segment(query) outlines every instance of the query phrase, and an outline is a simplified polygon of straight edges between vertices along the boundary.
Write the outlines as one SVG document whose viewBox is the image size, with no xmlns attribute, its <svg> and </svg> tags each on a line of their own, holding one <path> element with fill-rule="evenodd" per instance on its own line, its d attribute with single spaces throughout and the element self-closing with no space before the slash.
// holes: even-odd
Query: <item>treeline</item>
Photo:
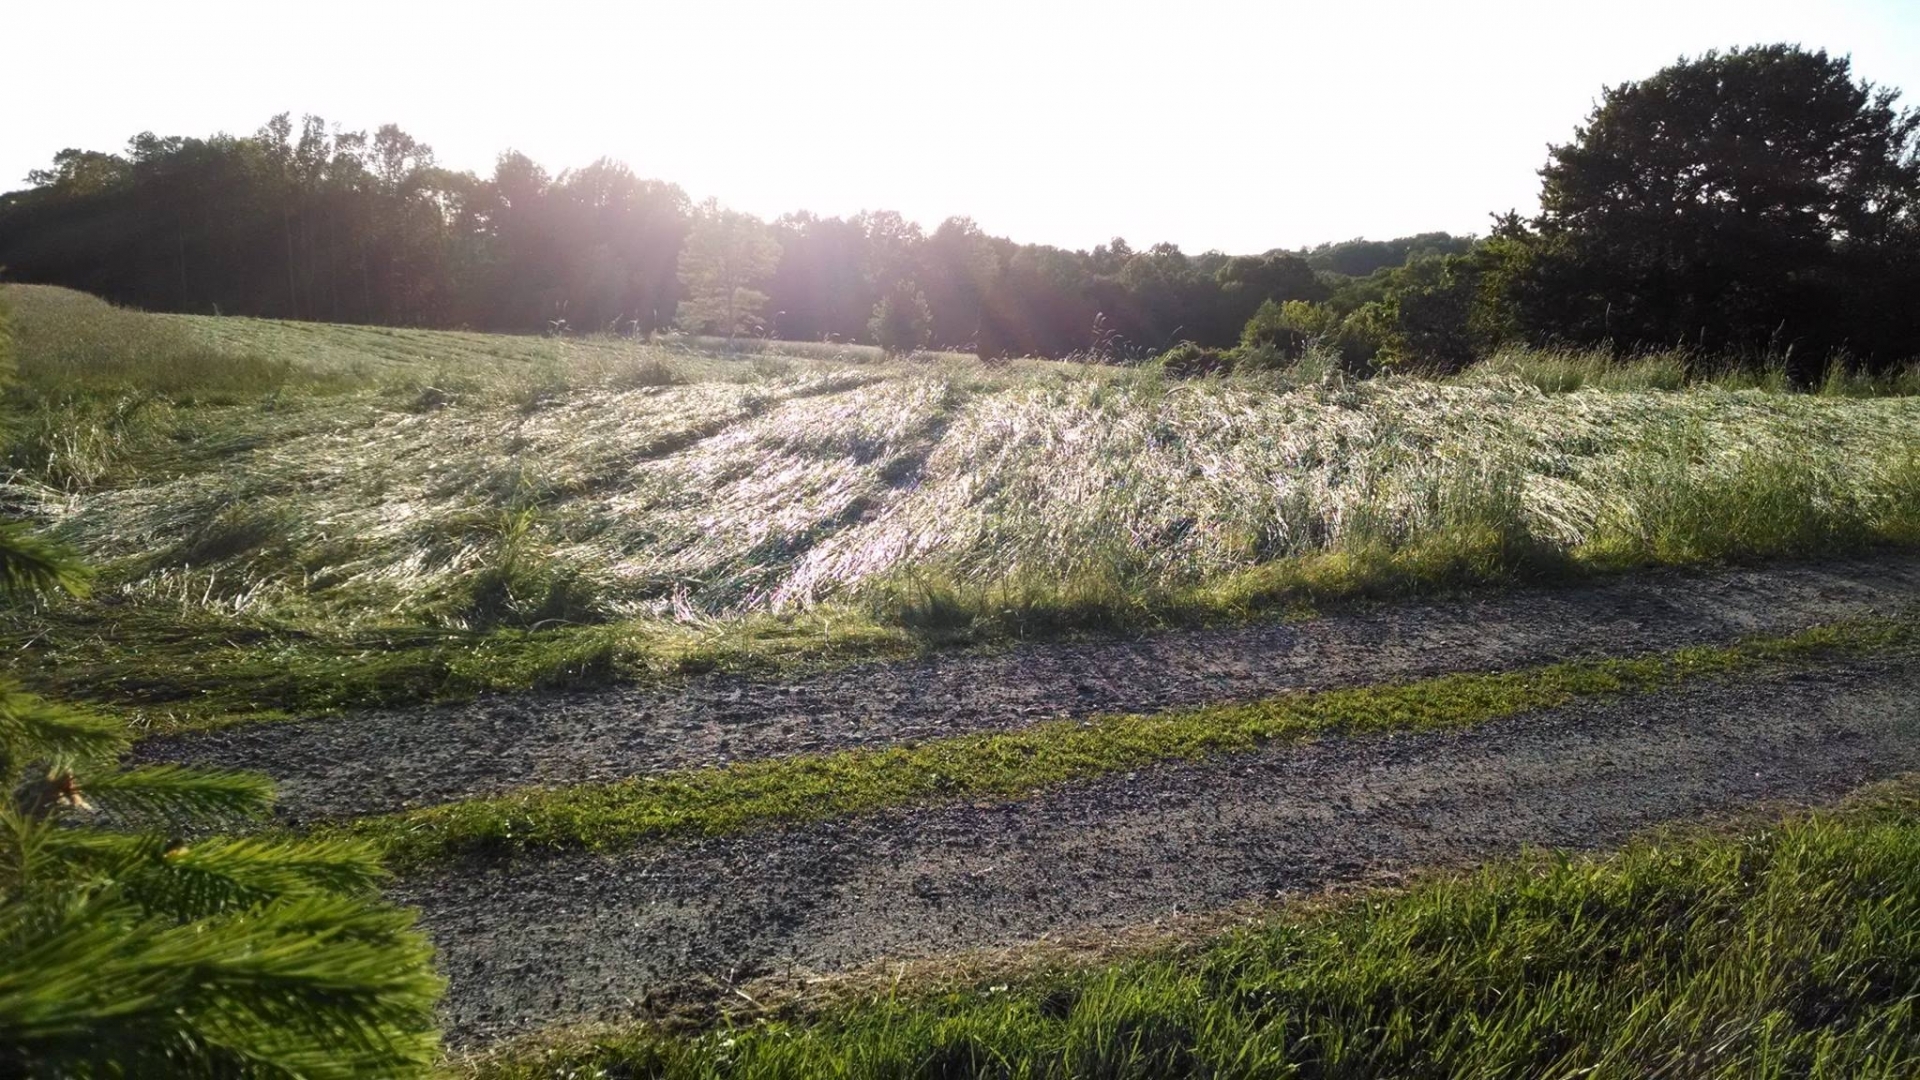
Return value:
<svg viewBox="0 0 1920 1080">
<path fill-rule="evenodd" d="M 1267 360 L 1297 352 L 1309 342 L 1331 343 L 1348 364 L 1456 370 L 1508 343 L 1598 346 L 1619 352 L 1677 348 L 1701 363 L 1779 366 L 1803 381 L 1834 364 L 1876 372 L 1920 356 L 1920 113 L 1897 107 L 1899 92 L 1854 80 L 1848 59 L 1776 44 L 1683 60 L 1642 81 L 1610 87 L 1570 142 L 1552 148 L 1541 174 L 1541 212 L 1530 220 L 1513 213 L 1496 216 L 1490 234 L 1463 251 L 1411 250 L 1404 264 L 1341 280 L 1328 302 L 1267 304 L 1245 328 L 1238 360 Z M 1189 349 L 1180 359 L 1203 370 L 1236 360 Z"/>
<path fill-rule="evenodd" d="M 827 219 L 803 211 L 766 223 L 710 205 L 697 206 L 674 184 L 645 179 L 610 159 L 554 176 L 520 153 L 503 153 L 489 178 L 439 167 L 429 146 L 391 124 L 369 134 L 280 115 L 249 136 L 134 137 L 123 155 L 67 149 L 24 190 L 0 197 L 0 263 L 14 279 L 66 285 L 150 310 L 520 331 L 647 332 L 690 321 L 688 328 L 809 340 L 872 341 L 876 307 L 901 290 L 925 306 L 923 345 L 1057 356 L 1097 348 L 1153 349 L 1183 337 L 1228 345 L 1266 299 L 1324 299 L 1330 291 L 1309 263 L 1363 264 L 1414 242 L 1244 257 L 1186 254 L 1166 243 L 1136 253 L 1122 239 L 1081 253 L 988 236 L 966 218 L 949 219 L 930 232 L 890 211 Z M 720 250 L 716 282 L 681 265 L 690 245 Z M 693 301 L 703 289 L 748 291 L 732 316 Z M 1438 235 L 1418 242 L 1463 247 L 1462 239 Z M 761 233 L 755 258 L 742 230 Z"/>
<path fill-rule="evenodd" d="M 24 190 L 0 197 L 0 263 L 16 279 L 69 285 L 141 308 L 531 332 L 650 332 L 672 326 L 702 332 L 974 350 L 983 355 L 1091 353 L 1121 359 L 1156 354 L 1179 342 L 1283 356 L 1322 342 L 1353 366 L 1456 368 L 1507 342 L 1686 349 L 1815 369 L 1837 355 L 1872 368 L 1920 355 L 1920 150 L 1920 115 L 1896 107 L 1897 93 L 1854 80 L 1846 58 L 1770 45 L 1684 60 L 1643 81 L 1610 88 L 1570 142 L 1550 150 L 1538 216 L 1499 215 L 1485 238 L 1433 234 L 1252 255 L 1188 254 L 1168 243 L 1136 250 L 1120 238 L 1085 252 L 1012 242 L 955 217 L 928 231 L 890 211 L 830 219 L 798 212 L 769 223 L 706 203 L 607 159 L 553 176 L 518 152 L 502 154 L 488 178 L 437 166 L 430 147 L 390 124 L 370 135 L 279 115 L 250 137 L 135 137 L 124 154 L 66 150 Z"/>
<path fill-rule="evenodd" d="M 318 320 L 533 330 L 571 308 L 587 319 L 637 318 L 650 328 L 670 322 L 677 297 L 676 266 L 691 207 L 678 187 L 638 178 L 623 166 L 606 161 L 553 178 L 521 154 L 505 154 L 488 180 L 437 166 L 431 148 L 392 124 L 373 133 L 341 131 L 310 115 L 297 128 L 283 113 L 251 136 L 195 138 L 136 135 L 123 155 L 66 149 L 49 169 L 29 174 L 30 188 L 0 198 L 0 262 L 18 279 L 68 285 L 146 309 Z"/>
</svg>

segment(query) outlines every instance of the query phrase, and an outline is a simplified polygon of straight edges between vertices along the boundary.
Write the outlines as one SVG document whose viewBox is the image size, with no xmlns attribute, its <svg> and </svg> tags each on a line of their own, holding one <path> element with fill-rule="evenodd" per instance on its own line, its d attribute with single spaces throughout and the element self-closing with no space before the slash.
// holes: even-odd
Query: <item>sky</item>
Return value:
<svg viewBox="0 0 1920 1080">
<path fill-rule="evenodd" d="M 0 125 L 0 190 L 18 186 L 63 147 L 119 151 L 133 134 L 249 134 L 275 112 L 315 113 L 352 131 L 394 122 L 434 147 L 441 164 L 487 174 L 500 150 L 516 148 L 556 172 L 606 155 L 705 198 L 767 217 L 802 208 L 827 216 L 890 208 L 930 228 L 953 214 L 1020 241 L 1085 249 L 1114 237 L 1238 253 L 1433 230 L 1484 233 L 1490 212 L 1533 209 L 1548 144 L 1567 141 L 1604 86 L 1647 76 L 1684 54 L 1785 40 L 1852 56 L 1857 76 L 1920 94 L 1920 0 L 1530 0 L 1080 3 L 919 0 L 751 3 L 728 0 L 611 3 L 390 0 L 293 3 L 95 0 L 8 6 L 10 104 Z"/>
</svg>

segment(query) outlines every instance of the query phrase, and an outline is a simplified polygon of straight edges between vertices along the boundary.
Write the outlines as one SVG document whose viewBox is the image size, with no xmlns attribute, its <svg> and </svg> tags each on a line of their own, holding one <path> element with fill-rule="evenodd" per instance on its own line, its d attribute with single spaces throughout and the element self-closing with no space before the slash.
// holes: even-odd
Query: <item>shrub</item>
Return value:
<svg viewBox="0 0 1920 1080">
<path fill-rule="evenodd" d="M 1375 367 L 1389 365 L 1398 356 L 1393 347 L 1396 343 L 1394 310 L 1390 304 L 1376 301 L 1364 304 L 1344 318 L 1334 336 L 1333 344 L 1350 371 L 1363 372 Z"/>
<path fill-rule="evenodd" d="M 1230 371 L 1245 374 L 1283 371 L 1297 369 L 1314 351 L 1310 348 L 1297 354 L 1291 354 L 1274 345 L 1242 345 L 1224 354 Z"/>
<path fill-rule="evenodd" d="M 876 306 L 868 325 L 875 342 L 889 356 L 905 355 L 926 347 L 931 338 L 931 313 L 925 297 L 918 288 L 907 282 L 898 282 L 890 289 Z"/>
<path fill-rule="evenodd" d="M 1340 316 L 1328 305 L 1293 299 L 1282 303 L 1269 300 L 1263 303 L 1242 330 L 1241 349 L 1269 349 L 1289 358 L 1300 356 L 1310 344 L 1332 334 L 1340 322 Z"/>
<path fill-rule="evenodd" d="M 1202 346 L 1190 341 L 1183 341 L 1162 354 L 1155 362 L 1167 377 L 1183 379 L 1230 374 L 1234 369 L 1234 360 L 1232 356 L 1219 350 Z"/>
</svg>

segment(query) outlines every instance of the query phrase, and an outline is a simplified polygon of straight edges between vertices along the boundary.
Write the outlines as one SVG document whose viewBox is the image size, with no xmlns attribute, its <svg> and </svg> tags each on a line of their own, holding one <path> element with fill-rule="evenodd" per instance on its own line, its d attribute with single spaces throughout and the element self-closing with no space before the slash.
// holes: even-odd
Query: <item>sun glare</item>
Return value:
<svg viewBox="0 0 1920 1080">
<path fill-rule="evenodd" d="M 64 146 L 116 151 L 135 132 L 247 134 L 274 112 L 314 113 L 354 130 L 394 121 L 435 148 L 443 164 L 486 173 L 500 150 L 516 148 L 556 172 L 606 156 L 763 218 L 802 209 L 828 215 L 892 208 L 929 228 L 950 215 L 970 215 L 992 234 L 1085 249 L 1120 233 L 1140 248 L 1159 241 L 1238 252 L 1426 230 L 1485 231 L 1488 213 L 1533 206 L 1540 155 L 1589 107 L 1599 87 L 1692 53 L 1746 41 L 1783 40 L 1850 51 L 1862 76 L 1889 85 L 1920 86 L 1920 16 L 1903 3 L 1630 2 L 1599 5 L 1517 3 L 833 4 L 330 4 L 323 20 L 306 4 L 99 4 L 81 34 L 61 5 L 20 5 L 8 15 L 15 41 L 34 43 L 9 59 L 16 85 L 59 89 L 10 114 L 0 150 L 0 177 L 13 186 Z"/>
</svg>

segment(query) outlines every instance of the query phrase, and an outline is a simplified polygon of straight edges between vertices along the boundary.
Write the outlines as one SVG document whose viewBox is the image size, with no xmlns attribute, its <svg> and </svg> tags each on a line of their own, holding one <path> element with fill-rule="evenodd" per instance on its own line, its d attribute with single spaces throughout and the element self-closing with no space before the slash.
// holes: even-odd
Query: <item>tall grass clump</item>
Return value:
<svg viewBox="0 0 1920 1080">
<path fill-rule="evenodd" d="M 1294 910 L 1190 947 L 1088 969 L 1030 973 L 986 984 L 870 991 L 789 1019 L 748 1020 L 685 1036 L 644 1028 L 538 1044 L 482 1062 L 477 1074 L 497 1079 L 580 1074 L 750 1078 L 784 1076 L 1073 1078 L 1271 1076 L 1363 1077 L 1576 1076 L 1613 1080 L 1643 1077 L 1909 1077 L 1920 1069 L 1920 870 L 1920 819 L 1912 800 L 1786 822 L 1735 836 L 1677 835 L 1643 841 L 1610 858 L 1521 857 L 1466 875 Z"/>
<path fill-rule="evenodd" d="M 1445 465 L 1398 479 L 1393 497 L 1377 495 L 1357 500 L 1340 520 L 1299 522 L 1292 531 L 1310 539 L 1279 556 L 1195 588 L 1185 600 L 1196 614 L 1225 611 L 1248 615 L 1293 603 L 1412 594 L 1452 588 L 1545 581 L 1573 569 L 1565 553 L 1541 536 L 1525 504 L 1523 474 L 1497 462 L 1484 465 Z"/>
<path fill-rule="evenodd" d="M 1531 347 L 1509 345 L 1469 367 L 1455 380 L 1470 385 L 1488 385 L 1504 379 L 1517 380 L 1550 395 L 1584 390 L 1613 391 L 1674 391 L 1696 386 L 1778 393 L 1799 392 L 1833 398 L 1905 397 L 1920 393 L 1920 362 L 1893 367 L 1877 375 L 1845 355 L 1833 357 L 1816 379 L 1796 381 L 1789 373 L 1790 356 L 1771 354 L 1756 356 L 1703 354 L 1684 347 L 1644 350 L 1622 356 L 1605 349 L 1562 346 Z"/>
<path fill-rule="evenodd" d="M 0 380 L 10 381 L 16 372 L 15 342 L 11 316 L 11 307 L 5 290 L 0 289 Z"/>
<path fill-rule="evenodd" d="M 1920 392 L 1920 362 L 1913 362 L 1875 374 L 1844 356 L 1831 359 L 1817 383 L 1810 388 L 1813 392 L 1825 397 L 1860 398 L 1898 396 L 1911 396 Z"/>
<path fill-rule="evenodd" d="M 1689 382 L 1694 362 L 1684 349 L 1649 351 L 1620 358 L 1603 349 L 1583 349 L 1568 347 L 1531 348 L 1507 346 L 1469 368 L 1461 378 L 1470 383 L 1502 378 L 1516 379 L 1549 394 L 1568 393 L 1584 389 L 1620 391 L 1679 390 Z"/>
<path fill-rule="evenodd" d="M 1857 479 L 1809 436 L 1749 447 L 1730 455 L 1710 453 L 1697 432 L 1682 432 L 1649 440 L 1624 460 L 1619 488 L 1596 521 L 1580 553 L 1602 564 L 1611 561 L 1674 564 L 1773 557 L 1804 557 L 1860 550 L 1877 541 L 1899 541 L 1908 537 L 1920 498 L 1911 448 L 1888 447 L 1868 463 L 1867 476 Z"/>
<path fill-rule="evenodd" d="M 557 565 L 534 547 L 533 538 L 539 514 L 530 506 L 502 512 L 493 556 L 466 584 L 461 612 L 468 624 L 484 628 L 511 626 L 539 628 L 556 625 L 579 625 L 602 622 L 605 616 L 597 608 L 597 593 L 589 582 L 575 570 Z"/>
</svg>

